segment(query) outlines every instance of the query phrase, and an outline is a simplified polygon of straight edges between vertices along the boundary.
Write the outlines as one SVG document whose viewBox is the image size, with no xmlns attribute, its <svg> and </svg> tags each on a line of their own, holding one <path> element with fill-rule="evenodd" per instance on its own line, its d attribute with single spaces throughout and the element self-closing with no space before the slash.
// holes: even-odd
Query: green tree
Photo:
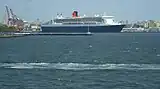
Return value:
<svg viewBox="0 0 160 89">
<path fill-rule="evenodd" d="M 0 32 L 12 32 L 16 31 L 16 28 L 14 27 L 9 27 L 6 25 L 0 24 Z"/>
</svg>

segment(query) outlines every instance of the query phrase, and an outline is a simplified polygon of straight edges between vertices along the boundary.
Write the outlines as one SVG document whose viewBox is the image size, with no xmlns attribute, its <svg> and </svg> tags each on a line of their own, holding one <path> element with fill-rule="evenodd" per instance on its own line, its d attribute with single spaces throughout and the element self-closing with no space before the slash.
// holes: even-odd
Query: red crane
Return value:
<svg viewBox="0 0 160 89">
<path fill-rule="evenodd" d="M 19 19 L 13 12 L 12 9 L 9 9 L 8 6 L 4 6 L 6 7 L 7 19 L 5 20 L 8 20 L 4 22 L 8 22 L 5 24 L 8 26 L 13 26 L 17 28 L 18 30 L 22 30 L 24 25 L 24 24 L 23 20 Z"/>
<path fill-rule="evenodd" d="M 6 14 L 7 12 L 6 16 L 7 14 L 6 19 L 5 23 L 6 21 L 8 26 L 9 24 L 10 26 L 10 15 L 9 11 L 8 6 L 5 6 L 6 10 Z"/>
</svg>

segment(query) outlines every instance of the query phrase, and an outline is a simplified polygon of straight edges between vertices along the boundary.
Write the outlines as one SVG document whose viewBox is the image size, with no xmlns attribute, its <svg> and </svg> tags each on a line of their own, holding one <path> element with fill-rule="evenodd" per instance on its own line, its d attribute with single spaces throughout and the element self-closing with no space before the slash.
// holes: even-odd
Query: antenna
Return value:
<svg viewBox="0 0 160 89">
<path fill-rule="evenodd" d="M 106 12 L 104 12 L 103 16 L 106 16 Z"/>
</svg>

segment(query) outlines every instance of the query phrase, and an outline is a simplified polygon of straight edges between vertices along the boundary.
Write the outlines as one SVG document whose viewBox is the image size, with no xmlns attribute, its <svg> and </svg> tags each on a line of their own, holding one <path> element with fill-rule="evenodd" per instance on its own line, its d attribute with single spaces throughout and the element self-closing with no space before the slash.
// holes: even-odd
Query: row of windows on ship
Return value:
<svg viewBox="0 0 160 89">
<path fill-rule="evenodd" d="M 69 24 L 97 24 L 104 23 L 103 19 L 102 21 L 53 21 L 56 23 Z"/>
<path fill-rule="evenodd" d="M 100 24 L 104 22 L 101 22 L 91 21 L 89 22 L 55 22 L 55 23 L 68 24 Z"/>
</svg>

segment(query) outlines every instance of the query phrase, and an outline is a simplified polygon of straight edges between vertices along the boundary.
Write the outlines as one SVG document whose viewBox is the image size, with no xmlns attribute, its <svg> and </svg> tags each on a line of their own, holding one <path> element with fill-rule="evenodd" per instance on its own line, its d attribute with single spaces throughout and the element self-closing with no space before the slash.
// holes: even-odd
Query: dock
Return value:
<svg viewBox="0 0 160 89">
<path fill-rule="evenodd" d="M 0 34 L 0 38 L 9 38 L 18 37 L 31 36 L 89 36 L 93 35 L 93 34 L 89 32 L 83 33 L 52 33 L 38 32 L 1 32 Z"/>
<path fill-rule="evenodd" d="M 21 32 L 19 33 L 12 33 L 15 35 L 19 35 L 32 36 L 36 36 L 49 35 L 57 35 L 61 36 L 59 35 L 68 36 L 88 36 L 93 35 L 93 34 L 89 32 L 83 33 L 51 33 L 37 32 L 28 32 L 30 33 L 24 32 L 23 33 Z"/>
<path fill-rule="evenodd" d="M 9 38 L 18 37 L 22 37 L 26 35 L 18 34 L 0 34 L 0 38 Z"/>
</svg>

